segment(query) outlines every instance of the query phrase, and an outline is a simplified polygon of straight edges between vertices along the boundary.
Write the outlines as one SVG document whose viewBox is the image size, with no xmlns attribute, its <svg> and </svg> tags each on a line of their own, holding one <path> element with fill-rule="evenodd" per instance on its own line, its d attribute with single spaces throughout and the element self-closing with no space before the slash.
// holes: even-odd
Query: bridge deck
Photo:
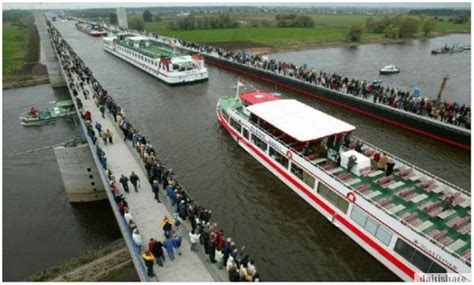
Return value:
<svg viewBox="0 0 474 285">
<path fill-rule="evenodd" d="M 113 132 L 114 144 L 105 146 L 99 137 L 97 142 L 102 149 L 106 154 L 108 167 L 116 178 L 118 180 L 121 174 L 129 176 L 133 170 L 139 177 L 142 185 L 136 194 L 131 184 L 130 193 L 126 194 L 121 185 L 117 183 L 119 191 L 125 196 L 131 213 L 143 239 L 144 246 L 147 248 L 149 238 L 152 238 L 163 241 L 164 237 L 160 224 L 160 220 L 166 215 L 173 216 L 164 203 L 158 203 L 152 198 L 154 196 L 146 175 L 135 154 L 131 152 L 130 146 L 128 141 L 123 141 L 123 136 L 109 114 L 103 119 L 99 110 L 91 97 L 94 92 L 92 88 L 87 84 L 83 84 L 89 91 L 89 99 L 85 100 L 82 94 L 78 95 L 83 103 L 83 110 L 91 111 L 93 124 L 98 120 L 102 126 L 103 130 L 109 130 Z M 180 257 L 175 251 L 175 261 L 170 261 L 165 250 L 166 260 L 164 267 L 154 266 L 154 271 L 159 282 L 184 282 L 188 281 L 201 282 L 224 281 L 222 272 L 216 272 L 206 262 L 202 256 L 190 251 L 190 242 L 184 223 L 179 231 L 183 239 L 181 249 L 183 253 Z M 73 78 L 76 82 L 79 79 L 73 73 Z M 161 201 L 165 200 L 162 195 Z M 162 188 L 160 194 L 164 193 Z"/>
</svg>

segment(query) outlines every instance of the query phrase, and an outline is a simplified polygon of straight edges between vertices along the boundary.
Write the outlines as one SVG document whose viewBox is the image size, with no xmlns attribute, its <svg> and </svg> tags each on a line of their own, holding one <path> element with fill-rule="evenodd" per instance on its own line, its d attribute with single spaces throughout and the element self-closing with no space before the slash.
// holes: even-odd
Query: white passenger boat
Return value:
<svg viewBox="0 0 474 285">
<path fill-rule="evenodd" d="M 387 65 L 380 69 L 380 74 L 392 74 L 399 73 L 400 71 L 400 69 L 394 65 L 393 64 L 391 65 Z"/>
<path fill-rule="evenodd" d="M 182 54 L 174 49 L 157 41 L 142 36 L 138 36 L 124 33 L 120 33 L 115 36 L 103 38 L 103 46 L 106 51 L 143 70 L 157 78 L 169 84 L 179 84 L 200 81 L 208 79 L 208 72 L 204 62 L 204 58 L 201 54 L 188 55 Z"/>
<path fill-rule="evenodd" d="M 456 186 L 389 154 L 394 163 L 392 172 L 387 176 L 385 170 L 378 170 L 373 161 L 383 159 L 383 151 L 365 142 L 357 144 L 351 135 L 357 128 L 295 100 L 280 99 L 272 94 L 258 91 L 240 93 L 235 96 L 220 98 L 217 105 L 217 116 L 219 121 L 239 145 L 344 233 L 403 280 L 412 281 L 418 278 L 420 273 L 453 273 L 470 281 L 471 261 L 471 228 L 470 217 L 471 197 L 470 193 Z"/>
</svg>

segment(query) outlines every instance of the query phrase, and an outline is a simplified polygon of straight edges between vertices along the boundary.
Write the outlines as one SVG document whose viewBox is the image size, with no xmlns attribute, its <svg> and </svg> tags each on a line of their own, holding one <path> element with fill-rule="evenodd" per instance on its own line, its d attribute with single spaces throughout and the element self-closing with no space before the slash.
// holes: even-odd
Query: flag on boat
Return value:
<svg viewBox="0 0 474 285">
<path fill-rule="evenodd" d="M 245 86 L 245 82 L 243 80 L 239 79 L 238 82 L 237 87 L 241 87 Z"/>
</svg>

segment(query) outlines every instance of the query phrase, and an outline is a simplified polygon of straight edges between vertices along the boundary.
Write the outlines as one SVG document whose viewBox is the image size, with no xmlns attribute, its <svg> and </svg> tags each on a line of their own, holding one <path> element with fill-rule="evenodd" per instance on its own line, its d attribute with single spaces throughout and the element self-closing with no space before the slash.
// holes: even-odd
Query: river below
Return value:
<svg viewBox="0 0 474 285">
<path fill-rule="evenodd" d="M 180 181 L 197 202 L 212 209 L 213 218 L 224 231 L 226 236 L 231 236 L 240 245 L 245 245 L 249 254 L 253 257 L 264 281 L 379 281 L 398 280 L 397 277 L 342 233 L 238 146 L 220 126 L 216 118 L 215 107 L 219 97 L 233 94 L 238 75 L 209 66 L 209 80 L 203 83 L 174 87 L 168 86 L 138 69 L 105 52 L 102 48 L 101 39 L 91 37 L 76 30 L 73 23 L 55 22 L 58 29 L 90 68 L 104 87 L 125 110 L 131 122 L 152 142 L 160 157 L 167 160 L 167 165 L 176 171 Z M 358 136 L 390 152 L 466 189 L 470 189 L 470 158 L 467 152 L 417 135 L 323 102 L 295 94 L 286 92 L 245 79 L 257 88 L 280 92 L 284 98 L 294 98 L 357 126 Z M 30 212 L 40 211 L 49 217 L 67 219 L 61 222 L 49 221 L 45 224 L 44 219 L 37 215 L 29 222 L 30 228 L 41 231 L 47 236 L 51 233 L 72 231 L 73 235 L 54 242 L 47 240 L 36 244 L 56 255 L 70 255 L 68 239 L 89 236 L 98 243 L 104 242 L 116 234 L 116 230 L 106 231 L 114 217 L 107 209 L 108 220 L 102 215 L 96 214 L 87 221 L 80 215 L 74 215 L 76 207 L 69 205 L 61 188 L 59 173 L 53 157 L 50 161 L 51 173 L 38 173 L 32 166 L 38 158 L 25 157 L 24 166 L 20 170 L 15 168 L 20 159 L 4 160 L 4 176 L 13 182 L 24 176 L 26 171 L 31 172 L 32 177 L 22 183 L 54 183 L 44 188 L 53 193 L 42 192 L 42 199 L 51 203 L 51 208 L 36 209 L 37 200 L 25 203 Z M 3 256 L 17 255 L 19 259 L 35 255 L 24 251 L 18 252 L 24 244 L 18 239 L 8 240 L 8 236 L 28 235 L 28 229 L 15 229 L 11 226 L 8 231 L 4 230 L 5 244 L 9 249 Z M 19 207 L 13 207 L 13 201 L 24 202 L 13 196 L 5 196 L 7 191 L 16 193 L 21 189 L 39 192 L 34 186 L 23 187 L 9 184 L 9 191 L 5 185 L 4 200 L 9 202 L 5 210 L 13 211 L 8 216 L 12 225 L 16 222 L 25 223 Z M 4 105 L 12 109 L 9 116 L 4 115 L 4 125 L 17 124 L 13 106 L 24 99 L 4 95 Z M 23 144 L 39 136 L 24 137 L 10 130 L 11 141 L 16 140 Z M 42 259 L 34 257 L 30 262 L 41 268 Z M 4 148 L 5 153 L 18 151 L 12 147 Z M 79 251 L 87 246 L 81 245 L 73 249 Z M 97 229 L 87 223 L 97 225 Z"/>
</svg>

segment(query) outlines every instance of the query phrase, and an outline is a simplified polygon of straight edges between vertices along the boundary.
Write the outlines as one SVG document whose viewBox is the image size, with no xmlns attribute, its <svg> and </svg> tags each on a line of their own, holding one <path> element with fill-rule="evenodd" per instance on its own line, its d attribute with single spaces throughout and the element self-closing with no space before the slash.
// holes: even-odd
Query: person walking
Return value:
<svg viewBox="0 0 474 285">
<path fill-rule="evenodd" d="M 147 250 L 143 253 L 142 257 L 144 261 L 147 268 L 147 271 L 148 277 L 154 277 L 155 275 L 153 271 L 153 267 L 155 259 L 155 258 L 152 253 L 148 250 Z"/>
<path fill-rule="evenodd" d="M 100 136 L 103 140 L 104 145 L 107 145 L 107 136 L 106 132 L 102 132 L 101 131 Z"/>
<path fill-rule="evenodd" d="M 154 199 L 156 199 L 158 203 L 162 203 L 161 202 L 159 198 L 159 185 L 160 185 L 158 181 L 159 180 L 154 180 L 152 186 L 152 190 L 154 194 Z"/>
<path fill-rule="evenodd" d="M 181 257 L 182 254 L 181 248 L 182 242 L 182 237 L 176 232 L 174 232 L 173 239 L 173 245 L 176 250 Z"/>
<path fill-rule="evenodd" d="M 99 109 L 102 115 L 102 118 L 106 119 L 105 118 L 105 109 L 104 105 L 101 105 Z"/>
<path fill-rule="evenodd" d="M 170 259 L 172 262 L 175 259 L 174 254 L 174 248 L 173 239 L 169 238 L 167 238 L 164 242 L 164 248 L 165 248 Z"/>
<path fill-rule="evenodd" d="M 96 130 L 98 131 L 99 135 L 100 136 L 102 132 L 102 125 L 97 121 L 95 125 Z"/>
<path fill-rule="evenodd" d="M 126 178 L 126 176 L 122 174 L 119 180 L 119 181 L 122 185 L 123 188 L 126 193 L 129 193 L 129 189 L 128 182 L 129 180 L 127 176 Z"/>
<path fill-rule="evenodd" d="M 138 176 L 139 175 L 136 175 L 132 170 L 132 172 L 129 178 L 130 180 L 130 181 L 134 187 L 136 193 L 137 191 L 138 193 L 138 187 L 139 187 L 138 183 L 140 180 Z"/>
<path fill-rule="evenodd" d="M 138 229 L 135 229 L 132 235 L 133 241 L 134 239 L 135 244 L 138 248 L 140 252 L 142 251 L 143 247 L 143 240 L 140 234 L 139 233 Z"/>
<path fill-rule="evenodd" d="M 108 129 L 107 128 L 106 133 L 107 137 L 110 144 L 113 144 L 113 133 Z"/>
<path fill-rule="evenodd" d="M 197 246 L 200 238 L 200 234 L 196 234 L 194 230 L 192 230 L 189 234 L 190 239 L 191 243 L 191 251 L 193 251 L 198 252 L 198 248 Z"/>
<path fill-rule="evenodd" d="M 158 241 L 154 240 L 155 246 L 154 244 L 154 249 L 153 253 L 156 259 L 156 263 L 160 266 L 163 267 L 163 262 L 165 261 L 165 257 L 164 253 L 163 248 L 164 247 L 161 241 Z"/>
</svg>

